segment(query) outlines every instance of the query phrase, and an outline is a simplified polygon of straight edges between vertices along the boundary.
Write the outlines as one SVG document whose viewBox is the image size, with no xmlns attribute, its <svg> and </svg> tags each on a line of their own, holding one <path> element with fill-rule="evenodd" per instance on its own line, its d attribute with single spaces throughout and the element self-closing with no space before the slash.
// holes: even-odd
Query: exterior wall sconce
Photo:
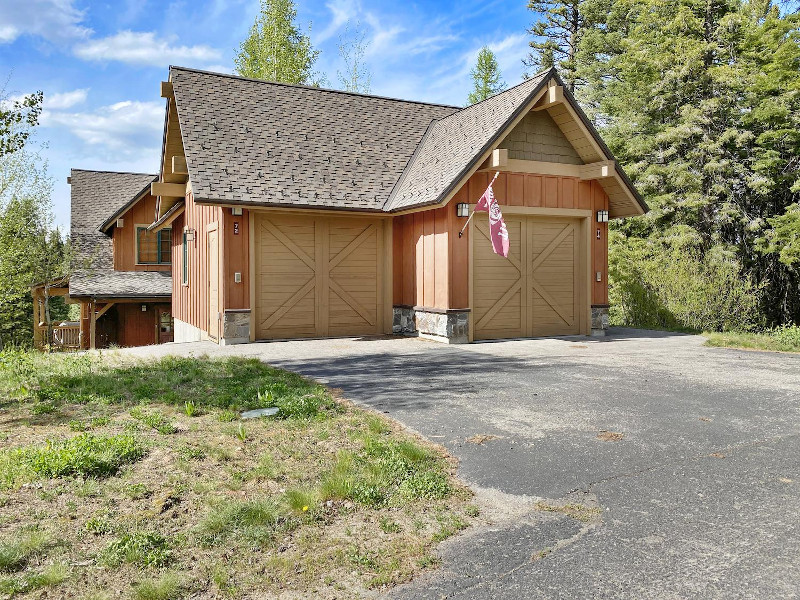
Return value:
<svg viewBox="0 0 800 600">
<path fill-rule="evenodd" d="M 119 228 L 123 228 L 124 226 L 124 220 L 123 218 L 119 218 L 116 222 L 116 227 Z"/>
<path fill-rule="evenodd" d="M 609 221 L 609 211 L 607 210 L 599 210 L 601 211 L 597 211 L 597 216 L 596 214 L 597 222 L 600 223 L 604 223 Z"/>
<path fill-rule="evenodd" d="M 465 203 L 458 203 L 456 205 L 457 217 L 469 217 L 469 204 Z"/>
<path fill-rule="evenodd" d="M 195 237 L 195 230 L 191 228 L 187 228 L 186 230 L 185 228 L 186 240 L 189 241 L 194 241 Z"/>
<path fill-rule="evenodd" d="M 231 212 L 233 216 L 242 216 L 244 210 L 240 207 L 231 207 Z"/>
<path fill-rule="evenodd" d="M 142 312 L 146 312 L 147 310 L 147 306 L 146 304 L 142 304 L 141 306 L 141 310 Z"/>
</svg>

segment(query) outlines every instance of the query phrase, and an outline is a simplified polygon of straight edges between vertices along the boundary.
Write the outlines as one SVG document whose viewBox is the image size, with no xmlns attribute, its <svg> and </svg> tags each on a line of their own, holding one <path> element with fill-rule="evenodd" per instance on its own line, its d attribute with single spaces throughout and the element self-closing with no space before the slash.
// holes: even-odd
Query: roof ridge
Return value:
<svg viewBox="0 0 800 600">
<path fill-rule="evenodd" d="M 132 172 L 126 171 L 121 171 L 99 170 L 88 169 L 74 168 L 70 168 L 70 171 L 76 171 L 88 173 L 118 174 L 127 175 L 136 175 L 156 177 L 159 176 L 155 173 Z"/>
<path fill-rule="evenodd" d="M 465 108 L 454 105 L 405 99 L 379 95 L 354 92 L 329 88 L 318 87 L 300 84 L 293 84 L 281 82 L 275 82 L 225 73 L 221 73 L 199 69 L 170 65 L 169 70 L 178 70 L 222 77 L 258 83 L 294 88 L 360 97 L 423 105 L 456 109 L 456 113 Z"/>
<path fill-rule="evenodd" d="M 495 99 L 518 88 L 530 83 L 536 79 L 555 70 L 555 66 L 543 71 L 542 71 L 531 77 L 522 81 L 518 84 L 482 100 L 480 102 L 463 107 L 459 111 L 436 120 L 437 121 L 443 121 L 456 115 L 459 115 L 466 111 L 480 106 L 485 103 Z M 541 79 L 534 84 L 537 86 L 541 83 Z"/>
</svg>

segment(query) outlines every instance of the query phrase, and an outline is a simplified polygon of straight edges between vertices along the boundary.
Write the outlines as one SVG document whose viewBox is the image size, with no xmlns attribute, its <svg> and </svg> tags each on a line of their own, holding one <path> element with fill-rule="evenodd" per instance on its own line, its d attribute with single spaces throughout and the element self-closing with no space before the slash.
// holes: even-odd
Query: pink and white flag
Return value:
<svg viewBox="0 0 800 600">
<path fill-rule="evenodd" d="M 509 239 L 507 229 L 501 212 L 498 204 L 494 196 L 492 187 L 494 178 L 484 193 L 477 203 L 474 210 L 481 211 L 489 213 L 490 235 L 494 252 L 497 254 L 507 258 L 509 251 Z"/>
</svg>

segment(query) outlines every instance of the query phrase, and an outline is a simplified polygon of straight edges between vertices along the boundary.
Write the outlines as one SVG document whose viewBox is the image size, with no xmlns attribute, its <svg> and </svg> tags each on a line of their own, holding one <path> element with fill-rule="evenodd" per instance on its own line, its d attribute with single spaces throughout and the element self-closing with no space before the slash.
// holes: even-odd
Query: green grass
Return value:
<svg viewBox="0 0 800 600">
<path fill-rule="evenodd" d="M 770 330 L 764 333 L 721 332 L 703 333 L 707 338 L 706 345 L 716 347 L 730 347 L 769 351 L 788 352 L 800 352 L 800 326 L 787 326 Z"/>
<path fill-rule="evenodd" d="M 72 476 L 87 477 L 106 477 L 116 474 L 122 466 L 136 461 L 143 457 L 146 451 L 137 441 L 134 436 L 128 434 L 114 435 L 96 435 L 88 433 L 83 433 L 74 437 L 60 440 L 49 440 L 43 445 L 28 446 L 0 452 L 0 488 L 13 488 L 24 482 L 39 478 L 47 479 Z"/>
<path fill-rule="evenodd" d="M 0 594 L 4 594 L 9 598 L 19 594 L 23 594 L 47 587 L 58 585 L 68 579 L 69 575 L 68 569 L 63 565 L 57 564 L 48 567 L 40 571 L 30 572 L 10 577 L 0 578 Z"/>
<path fill-rule="evenodd" d="M 140 407 L 136 407 L 130 411 L 131 417 L 164 435 L 169 435 L 174 433 L 178 430 L 173 423 L 165 415 L 159 411 L 147 411 Z"/>
<path fill-rule="evenodd" d="M 167 573 L 153 580 L 144 580 L 138 583 L 133 586 L 135 600 L 176 600 L 183 596 L 183 592 L 181 578 L 177 575 L 173 573 Z"/>
<path fill-rule="evenodd" d="M 141 364 L 115 366 L 93 356 L 47 356 L 46 360 L 32 352 L 0 351 L 0 400 L 33 397 L 40 403 L 46 403 L 48 412 L 63 403 L 133 404 L 148 403 L 157 398 L 160 403 L 170 404 L 195 414 L 210 409 L 237 411 L 268 407 L 279 407 L 278 419 L 309 419 L 327 411 L 336 411 L 336 405 L 324 387 L 293 373 L 271 367 L 256 359 L 232 358 L 213 360 L 199 360 L 195 358 L 169 357 Z"/>
<path fill-rule="evenodd" d="M 288 518 L 288 511 L 276 500 L 269 498 L 262 498 L 246 501 L 222 501 L 215 506 L 201 523 L 197 531 L 203 544 L 209 546 L 230 537 L 239 538 L 262 545 L 269 545 L 274 539 L 278 532 L 294 529 L 297 524 L 293 519 Z"/>
<path fill-rule="evenodd" d="M 39 531 L 18 532 L 0 542 L 0 572 L 13 572 L 23 569 L 31 559 L 44 553 L 53 544 L 49 535 Z"/>
<path fill-rule="evenodd" d="M 6 442 L 0 453 L 0 522 L 17 530 L 0 538 L 0 596 L 155 599 L 189 597 L 279 597 L 288 593 L 298 597 L 360 597 L 367 589 L 400 584 L 434 563 L 428 559 L 437 541 L 457 532 L 467 520 L 464 508 L 470 494 L 451 477 L 449 463 L 437 449 L 411 437 L 385 418 L 333 398 L 330 391 L 306 379 L 248 359 L 170 359 L 138 362 L 112 352 L 99 355 L 50 355 L 0 351 L 0 440 Z M 278 406 L 278 418 L 239 421 L 240 410 Z"/>
<path fill-rule="evenodd" d="M 396 505 L 423 499 L 435 500 L 446 497 L 452 493 L 448 476 L 439 460 L 427 450 L 418 444 L 408 440 L 397 441 L 372 433 L 363 436 L 361 450 L 357 452 L 341 452 L 332 468 L 322 477 L 319 489 L 320 500 L 350 500 L 375 508 L 387 505 Z M 367 424 L 371 433 L 375 428 Z"/>
</svg>

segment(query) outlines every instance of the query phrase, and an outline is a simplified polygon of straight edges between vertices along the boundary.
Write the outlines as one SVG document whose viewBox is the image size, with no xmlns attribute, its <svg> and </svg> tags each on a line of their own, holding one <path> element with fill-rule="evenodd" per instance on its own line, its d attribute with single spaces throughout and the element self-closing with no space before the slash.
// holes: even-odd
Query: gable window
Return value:
<svg viewBox="0 0 800 600">
<path fill-rule="evenodd" d="M 147 226 L 137 226 L 136 230 L 137 252 L 137 264 L 144 265 L 167 265 L 171 264 L 171 228 L 165 228 L 155 232 L 147 231 Z"/>
<path fill-rule="evenodd" d="M 188 285 L 188 246 L 187 233 L 185 230 L 182 235 L 182 285 Z"/>
</svg>

